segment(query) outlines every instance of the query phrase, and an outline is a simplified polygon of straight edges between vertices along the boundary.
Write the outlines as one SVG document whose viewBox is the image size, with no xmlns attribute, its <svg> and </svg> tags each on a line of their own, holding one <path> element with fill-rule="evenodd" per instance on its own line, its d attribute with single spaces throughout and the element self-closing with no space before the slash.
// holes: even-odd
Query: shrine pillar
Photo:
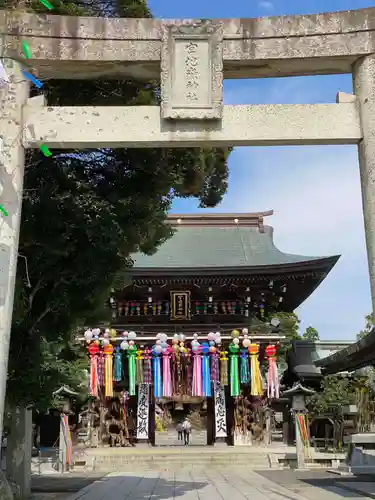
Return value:
<svg viewBox="0 0 375 500">
<path fill-rule="evenodd" d="M 1 61 L 9 79 L 9 83 L 4 83 L 0 90 L 0 203 L 9 215 L 1 214 L 0 221 L 0 356 L 0 442 L 2 435 L 5 395 L 10 337 L 17 263 L 23 187 L 24 169 L 24 150 L 22 143 L 23 124 L 22 119 L 22 108 L 26 104 L 29 93 L 29 86 L 22 73 L 20 64 L 9 58 L 5 58 Z"/>
<path fill-rule="evenodd" d="M 372 300 L 372 305 L 373 313 L 375 310 L 375 54 L 360 58 L 353 66 L 353 78 L 354 90 L 357 98 L 363 137 L 358 147 L 363 208 L 365 231 Z"/>
</svg>

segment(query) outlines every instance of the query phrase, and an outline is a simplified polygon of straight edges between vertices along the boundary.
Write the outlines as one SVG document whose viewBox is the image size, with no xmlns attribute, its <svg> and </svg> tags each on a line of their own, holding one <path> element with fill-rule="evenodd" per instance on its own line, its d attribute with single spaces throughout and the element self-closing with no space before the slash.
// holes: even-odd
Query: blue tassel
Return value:
<svg viewBox="0 0 375 500">
<path fill-rule="evenodd" d="M 161 398 L 163 394 L 162 393 L 162 387 L 161 366 L 161 362 L 160 355 L 153 350 L 153 368 L 154 390 L 154 397 L 157 399 Z"/>
<path fill-rule="evenodd" d="M 208 355 L 204 355 L 202 358 L 203 383 L 203 396 L 207 397 L 211 397 L 212 395 L 211 383 L 210 376 L 210 370 L 209 359 Z"/>
<path fill-rule="evenodd" d="M 248 358 L 248 353 L 246 349 L 241 349 L 241 353 L 240 360 L 241 358 L 240 364 L 241 362 L 240 369 L 240 380 L 241 384 L 249 384 L 250 382 L 250 372 Z"/>
<path fill-rule="evenodd" d="M 113 380 L 116 382 L 120 382 L 122 379 L 123 366 L 122 365 L 122 354 L 119 347 L 115 347 L 114 358 Z"/>
</svg>

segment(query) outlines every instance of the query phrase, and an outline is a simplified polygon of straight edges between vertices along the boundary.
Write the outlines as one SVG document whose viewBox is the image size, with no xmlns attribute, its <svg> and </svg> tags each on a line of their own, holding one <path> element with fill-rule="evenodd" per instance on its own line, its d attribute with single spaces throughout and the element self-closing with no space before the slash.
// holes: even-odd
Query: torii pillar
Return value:
<svg viewBox="0 0 375 500">
<path fill-rule="evenodd" d="M 363 138 L 358 144 L 362 199 L 366 242 L 370 281 L 372 300 L 372 310 L 375 315 L 375 54 L 358 59 L 353 66 L 353 79 L 354 89 L 357 99 L 360 112 L 360 116 Z"/>
<path fill-rule="evenodd" d="M 0 88 L 0 191 L 2 204 L 8 213 L 8 216 L 0 215 L 0 441 L 2 436 L 8 361 L 11 325 L 15 285 L 22 201 L 24 170 L 23 123 L 22 110 L 27 101 L 29 94 L 29 84 L 22 74 L 20 65 L 12 59 L 4 58 L 3 65 L 10 79 L 10 83 Z"/>
</svg>

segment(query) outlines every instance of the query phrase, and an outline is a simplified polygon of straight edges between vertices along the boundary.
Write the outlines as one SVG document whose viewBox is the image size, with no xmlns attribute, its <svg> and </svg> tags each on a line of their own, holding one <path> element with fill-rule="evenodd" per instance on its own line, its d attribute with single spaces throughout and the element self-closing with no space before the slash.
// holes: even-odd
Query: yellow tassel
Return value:
<svg viewBox="0 0 375 500">
<path fill-rule="evenodd" d="M 104 346 L 103 351 L 105 355 L 105 396 L 111 398 L 113 397 L 113 347 L 110 343 L 108 346 Z"/>
<path fill-rule="evenodd" d="M 259 396 L 263 395 L 262 379 L 260 369 L 258 356 L 259 352 L 259 346 L 256 344 L 250 344 L 248 350 L 250 354 L 251 372 L 251 396 Z"/>
</svg>

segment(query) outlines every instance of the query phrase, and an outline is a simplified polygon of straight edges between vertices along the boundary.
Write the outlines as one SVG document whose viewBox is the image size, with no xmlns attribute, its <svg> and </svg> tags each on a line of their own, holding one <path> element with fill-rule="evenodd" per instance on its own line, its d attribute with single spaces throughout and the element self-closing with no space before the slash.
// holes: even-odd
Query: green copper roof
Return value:
<svg viewBox="0 0 375 500">
<path fill-rule="evenodd" d="M 185 226 L 181 225 L 169 240 L 162 244 L 154 255 L 150 256 L 139 253 L 133 255 L 134 263 L 134 269 L 163 269 L 168 268 L 172 269 L 213 268 L 273 266 L 287 264 L 301 263 L 319 259 L 323 257 L 313 257 L 283 253 L 274 246 L 273 239 L 273 228 L 269 226 L 264 226 L 264 233 L 257 227 L 236 226 L 222 227 L 215 227 Z"/>
</svg>

